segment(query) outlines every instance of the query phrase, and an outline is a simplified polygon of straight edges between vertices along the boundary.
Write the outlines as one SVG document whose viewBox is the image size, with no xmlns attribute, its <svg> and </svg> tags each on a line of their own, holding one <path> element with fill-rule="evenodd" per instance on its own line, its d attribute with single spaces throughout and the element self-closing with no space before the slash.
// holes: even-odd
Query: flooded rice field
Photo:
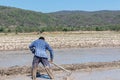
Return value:
<svg viewBox="0 0 120 80">
<path fill-rule="evenodd" d="M 107 62 L 116 61 L 120 60 L 120 48 L 79 48 L 79 49 L 77 48 L 75 49 L 55 49 L 54 52 L 55 57 L 54 62 L 56 62 L 58 64 L 70 64 L 81 63 L 96 62 Z M 0 54 L 0 67 L 4 67 L 19 66 L 31 66 L 32 58 L 33 58 L 33 54 L 28 50 L 24 51 L 1 51 Z M 49 57 L 49 54 L 48 55 Z"/>
<path fill-rule="evenodd" d="M 120 71 L 120 48 L 73 48 L 75 49 L 71 48 L 73 49 L 55 49 L 54 51 L 55 57 L 54 62 L 58 64 L 59 65 L 66 65 L 65 68 L 73 72 L 72 73 L 70 76 L 67 76 L 66 72 L 64 72 L 60 70 L 53 69 L 54 74 L 55 78 L 55 80 L 115 80 L 120 80 L 120 75 L 119 77 Z M 33 55 L 29 50 L 26 50 L 22 51 L 1 51 L 0 54 L 0 74 L 5 73 L 4 75 L 0 76 L 0 80 L 32 80 L 31 78 L 30 71 L 26 72 L 24 72 L 25 68 L 27 71 L 31 66 Z M 37 77 L 37 80 L 50 80 L 46 74 L 45 72 L 45 75 Z M 19 73 L 21 70 L 22 68 L 23 73 Z M 18 73 L 17 75 L 16 72 L 18 68 Z M 28 66 L 26 68 L 22 67 L 24 66 Z M 11 70 L 8 68 L 13 68 Z M 66 77 L 70 77 L 67 79 L 66 78 Z M 70 67 L 71 65 L 71 69 Z M 3 70 L 4 72 L 2 72 Z M 8 74 L 7 72 L 8 71 Z"/>
</svg>

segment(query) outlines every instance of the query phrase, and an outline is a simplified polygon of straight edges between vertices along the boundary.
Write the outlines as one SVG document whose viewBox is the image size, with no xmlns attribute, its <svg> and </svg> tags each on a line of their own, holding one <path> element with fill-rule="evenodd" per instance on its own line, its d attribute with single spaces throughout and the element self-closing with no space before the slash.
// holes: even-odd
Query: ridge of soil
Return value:
<svg viewBox="0 0 120 80">
<path fill-rule="evenodd" d="M 76 64 L 69 64 L 59 65 L 61 66 L 68 70 L 72 71 L 81 70 L 86 70 L 99 69 L 103 69 L 116 68 L 120 68 L 120 61 L 115 61 L 111 62 L 94 62 L 90 63 Z M 31 67 L 29 66 L 21 66 L 23 67 L 17 66 L 12 66 L 14 67 L 5 68 L 1 68 L 0 71 L 0 76 L 4 76 L 5 75 L 9 76 L 10 75 L 25 74 L 30 74 L 31 72 Z M 52 65 L 51 66 L 53 67 L 51 67 L 53 71 L 60 71 L 62 70 Z M 44 68 L 40 66 L 38 68 L 39 73 L 40 72 L 45 72 Z"/>
</svg>

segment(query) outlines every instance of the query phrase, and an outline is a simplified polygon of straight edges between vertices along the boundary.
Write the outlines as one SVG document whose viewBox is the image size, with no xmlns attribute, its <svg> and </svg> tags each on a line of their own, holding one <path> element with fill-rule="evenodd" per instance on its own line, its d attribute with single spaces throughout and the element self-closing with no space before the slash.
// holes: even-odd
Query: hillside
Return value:
<svg viewBox="0 0 120 80">
<path fill-rule="evenodd" d="M 52 21 L 50 20 L 53 20 L 52 17 L 49 16 L 49 15 L 41 13 L 42 12 L 37 12 L 26 10 L 16 8 L 8 7 L 0 6 L 0 26 L 2 27 L 13 28 L 13 29 L 17 27 L 20 29 L 24 29 L 22 28 L 26 29 L 30 28 L 32 29 L 36 29 L 40 27 L 38 26 L 48 26 L 52 24 Z M 37 28 L 34 28 L 35 27 Z"/>
<path fill-rule="evenodd" d="M 101 11 L 96 11 L 92 12 L 82 11 L 61 11 L 52 13 L 50 14 L 54 16 L 55 17 L 57 18 L 55 19 L 59 19 L 59 21 L 62 25 L 67 26 L 79 26 L 77 27 L 81 26 L 85 26 L 100 25 L 109 25 L 120 24 L 119 21 L 120 23 L 120 11 L 110 11 L 105 10 Z"/>
<path fill-rule="evenodd" d="M 0 32 L 7 31 L 9 32 L 14 31 L 22 32 L 41 31 L 39 30 L 43 31 L 60 30 L 90 30 L 88 29 L 96 30 L 98 28 L 99 28 L 98 26 L 107 26 L 107 28 L 103 30 L 106 30 L 112 26 L 114 26 L 114 29 L 117 25 L 117 31 L 120 27 L 119 28 L 120 16 L 120 11 L 106 11 L 108 10 L 98 11 L 91 12 L 85 11 L 61 11 L 49 13 L 35 12 L 36 11 L 25 10 L 17 8 L 10 7 L 0 6 Z M 102 30 L 102 29 L 101 28 L 97 30 Z M 97 28 L 96 27 L 97 25 Z M 83 29 L 84 28 L 86 29 Z"/>
</svg>

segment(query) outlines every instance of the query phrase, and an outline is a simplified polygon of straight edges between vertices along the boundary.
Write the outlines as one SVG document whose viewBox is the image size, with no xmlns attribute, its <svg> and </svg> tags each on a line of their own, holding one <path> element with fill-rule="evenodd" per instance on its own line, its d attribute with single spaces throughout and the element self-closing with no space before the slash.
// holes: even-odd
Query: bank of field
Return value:
<svg viewBox="0 0 120 80">
<path fill-rule="evenodd" d="M 78 31 L 76 32 L 45 32 L 41 34 L 33 33 L 19 33 L 16 35 L 13 33 L 5 35 L 6 34 L 1 33 L 0 36 L 0 50 L 21 50 L 28 49 L 29 44 L 34 40 L 39 38 L 40 36 L 44 36 L 50 45 L 54 48 L 76 48 L 93 47 L 120 47 L 120 32 L 106 31 L 97 31 L 99 32 L 93 31 Z"/>
</svg>

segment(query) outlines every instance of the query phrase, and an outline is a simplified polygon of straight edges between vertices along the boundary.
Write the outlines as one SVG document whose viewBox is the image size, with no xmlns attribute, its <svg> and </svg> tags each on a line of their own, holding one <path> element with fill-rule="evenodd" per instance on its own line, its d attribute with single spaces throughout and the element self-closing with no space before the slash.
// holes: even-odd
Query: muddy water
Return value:
<svg viewBox="0 0 120 80">
<path fill-rule="evenodd" d="M 116 61 L 120 60 L 120 48 L 81 48 L 77 49 L 55 49 L 54 51 L 55 57 L 54 62 L 58 63 L 59 64 L 68 64 L 81 63 L 96 62 L 107 62 Z M 30 54 L 32 53 L 28 50 L 24 51 L 1 51 L 0 54 L 0 67 L 4 67 L 19 66 L 26 66 L 26 65 L 30 66 L 32 61 L 33 54 Z"/>
<path fill-rule="evenodd" d="M 100 70 L 86 71 L 75 71 L 69 76 L 68 80 L 120 80 L 120 75 L 119 77 L 120 71 L 120 69 L 112 69 L 110 70 Z M 31 80 L 31 76 L 29 75 L 14 75 L 12 76 L 4 77 L 3 80 Z M 56 72 L 54 76 L 55 76 L 55 80 L 65 80 L 66 76 L 67 78 L 66 73 L 60 72 Z M 50 78 L 46 75 L 45 75 L 41 77 L 37 77 L 37 80 L 51 80 L 47 78 Z"/>
<path fill-rule="evenodd" d="M 120 48 L 84 48 L 80 49 L 68 49 L 60 50 L 56 51 L 56 55 L 54 56 L 56 56 L 55 59 L 57 61 L 54 61 L 60 64 L 69 64 L 74 63 L 72 64 L 77 63 L 81 63 L 96 62 L 107 62 L 116 61 L 120 60 Z"/>
<path fill-rule="evenodd" d="M 78 79 L 85 80 L 120 80 L 120 75 L 119 77 L 120 71 L 120 69 L 114 69 L 112 70 L 103 70 L 99 71 L 99 69 L 97 72 L 97 70 L 90 72 L 76 72 L 70 77 L 74 77 L 74 80 L 80 80 Z"/>
</svg>

